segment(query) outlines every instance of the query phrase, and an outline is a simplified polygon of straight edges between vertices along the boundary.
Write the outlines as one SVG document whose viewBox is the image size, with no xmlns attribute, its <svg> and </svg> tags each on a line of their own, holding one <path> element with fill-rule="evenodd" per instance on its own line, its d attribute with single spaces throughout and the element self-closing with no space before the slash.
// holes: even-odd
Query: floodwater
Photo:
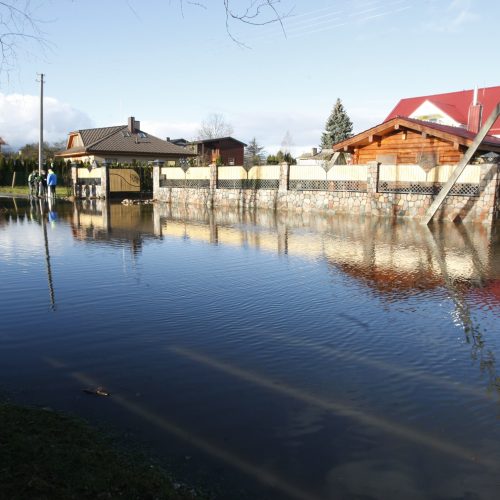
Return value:
<svg viewBox="0 0 500 500">
<path fill-rule="evenodd" d="M 50 207 L 44 202 L 0 198 L 0 391 L 17 401 L 49 407 L 79 415 L 117 434 L 174 470 L 180 479 L 207 486 L 215 498 L 296 499 L 497 499 L 500 491 L 500 381 L 497 360 L 500 355 L 500 227 L 442 224 L 428 229 L 410 221 L 264 212 L 244 213 L 90 202 L 79 206 L 62 202 Z M 89 395 L 81 390 L 101 386 L 112 394 L 107 398 Z"/>
</svg>

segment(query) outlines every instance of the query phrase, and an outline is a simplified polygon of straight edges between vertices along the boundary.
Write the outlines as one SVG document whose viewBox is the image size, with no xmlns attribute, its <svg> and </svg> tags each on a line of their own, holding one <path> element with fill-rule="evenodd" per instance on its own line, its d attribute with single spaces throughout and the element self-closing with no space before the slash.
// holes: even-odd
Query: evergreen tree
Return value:
<svg viewBox="0 0 500 500">
<path fill-rule="evenodd" d="M 296 164 L 296 161 L 289 152 L 284 152 L 280 150 L 274 155 L 269 155 L 267 158 L 267 164 L 270 165 L 275 165 L 279 164 L 283 162 L 287 162 L 289 165 Z"/>
<path fill-rule="evenodd" d="M 245 156 L 244 160 L 245 166 L 249 166 L 260 165 L 265 163 L 265 156 L 264 147 L 259 145 L 255 137 L 249 142 L 247 148 L 246 146 Z"/>
<path fill-rule="evenodd" d="M 325 125 L 325 131 L 322 135 L 321 140 L 321 149 L 329 149 L 336 143 L 346 139 L 352 136 L 353 125 L 342 104 L 341 100 L 337 99 L 332 111 Z"/>
</svg>

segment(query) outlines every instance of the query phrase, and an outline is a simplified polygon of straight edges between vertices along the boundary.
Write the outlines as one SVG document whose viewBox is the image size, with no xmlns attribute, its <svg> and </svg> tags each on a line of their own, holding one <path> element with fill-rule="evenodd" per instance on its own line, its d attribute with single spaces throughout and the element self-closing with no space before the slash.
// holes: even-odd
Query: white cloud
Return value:
<svg viewBox="0 0 500 500">
<path fill-rule="evenodd" d="M 15 94 L 6 94 L 0 93 L 0 134 L 12 149 L 16 149 L 28 143 L 38 142 L 39 134 L 39 96 Z M 92 127 L 92 121 L 87 114 L 72 107 L 68 104 L 51 97 L 44 97 L 44 141 L 49 142 L 59 141 L 66 138 L 69 131 L 82 128 Z"/>
</svg>

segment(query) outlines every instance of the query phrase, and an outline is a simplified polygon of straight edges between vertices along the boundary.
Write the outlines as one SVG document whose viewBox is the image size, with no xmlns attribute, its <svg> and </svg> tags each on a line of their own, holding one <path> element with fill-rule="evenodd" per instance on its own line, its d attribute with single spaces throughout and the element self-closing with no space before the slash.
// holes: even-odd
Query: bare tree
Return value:
<svg viewBox="0 0 500 500">
<path fill-rule="evenodd" d="M 230 136 L 233 132 L 233 126 L 226 121 L 224 115 L 217 113 L 212 113 L 205 118 L 202 122 L 199 130 L 197 136 L 199 140 L 207 139 L 211 139 Z"/>
<path fill-rule="evenodd" d="M 6 74 L 17 65 L 17 56 L 20 50 L 28 46 L 33 43 L 44 48 L 49 44 L 40 28 L 41 20 L 36 18 L 33 12 L 30 0 L 10 0 L 8 1 L 0 1 L 0 74 Z"/>
<path fill-rule="evenodd" d="M 283 23 L 284 19 L 290 16 L 292 12 L 292 7 L 285 11 L 282 7 L 282 0 L 248 0 L 244 6 L 234 4 L 239 2 L 241 5 L 241 0 L 222 0 L 224 5 L 225 13 L 225 25 L 228 36 L 235 42 L 240 45 L 245 46 L 234 34 L 232 27 L 234 22 L 238 22 L 255 26 L 261 26 L 275 23 L 279 24 L 285 36 L 286 34 Z M 188 4 L 193 5 L 207 9 L 206 0 L 179 0 L 180 5 L 182 10 L 184 4 Z"/>
<path fill-rule="evenodd" d="M 292 148 L 294 144 L 292 136 L 289 130 L 287 130 L 282 140 L 281 145 L 281 150 L 284 154 L 289 153 L 291 152 L 291 148 Z"/>
</svg>

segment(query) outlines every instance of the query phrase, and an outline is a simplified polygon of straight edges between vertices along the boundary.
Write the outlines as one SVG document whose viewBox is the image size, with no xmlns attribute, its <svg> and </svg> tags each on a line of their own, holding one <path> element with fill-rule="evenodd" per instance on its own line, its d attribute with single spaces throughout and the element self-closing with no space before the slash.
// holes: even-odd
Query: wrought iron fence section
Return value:
<svg viewBox="0 0 500 500">
<path fill-rule="evenodd" d="M 422 183 L 398 182 L 380 181 L 378 187 L 378 192 L 382 192 L 404 194 L 413 194 L 436 195 L 439 193 L 444 185 L 444 183 Z M 479 184 L 469 183 L 456 183 L 449 193 L 449 195 L 460 196 L 468 196 L 477 197 L 480 195 Z"/>
<path fill-rule="evenodd" d="M 363 192 L 367 191 L 367 181 L 339 180 L 334 181 L 322 180 L 289 180 L 289 190 L 306 191 L 340 191 Z"/>
<path fill-rule="evenodd" d="M 219 179 L 217 185 L 218 189 L 264 189 L 275 190 L 279 188 L 279 179 Z"/>
</svg>

